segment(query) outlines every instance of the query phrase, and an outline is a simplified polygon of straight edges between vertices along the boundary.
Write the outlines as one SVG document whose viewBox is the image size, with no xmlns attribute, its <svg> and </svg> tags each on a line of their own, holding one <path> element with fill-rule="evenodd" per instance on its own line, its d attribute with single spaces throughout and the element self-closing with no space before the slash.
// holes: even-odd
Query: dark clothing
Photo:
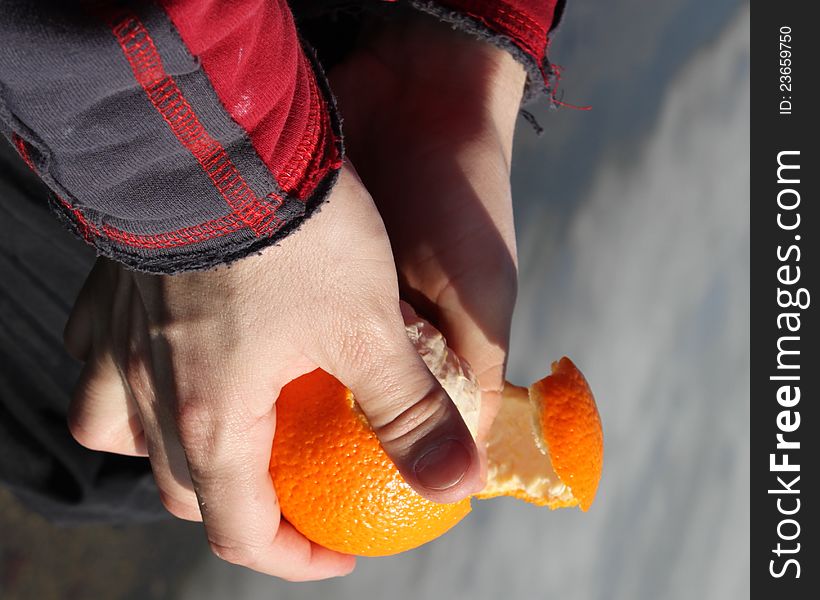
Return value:
<svg viewBox="0 0 820 600">
<path fill-rule="evenodd" d="M 317 61 L 299 36 L 291 7 L 286 1 L 168 0 L 152 2 L 0 0 L 0 129 L 53 192 L 52 209 L 78 235 L 103 255 L 139 270 L 162 273 L 204 268 L 236 259 L 270 245 L 298 226 L 327 196 L 344 159 L 340 123 L 329 88 Z M 415 0 L 404 2 L 512 51 L 530 73 L 530 89 L 545 89 L 552 73 L 545 53 L 559 0 Z M 304 18 L 396 3 L 373 0 L 293 0 L 292 7 Z"/>
<path fill-rule="evenodd" d="M 160 503 L 147 460 L 91 451 L 79 445 L 71 436 L 65 424 L 70 394 L 82 367 L 62 349 L 62 331 L 75 298 L 95 259 L 93 249 L 78 242 L 54 219 L 47 206 L 47 191 L 4 140 L 0 140 L 0 257 L 0 439 L 0 482 L 24 500 L 27 506 L 59 522 L 75 522 L 87 520 L 115 522 L 148 520 L 169 516 Z"/>
</svg>

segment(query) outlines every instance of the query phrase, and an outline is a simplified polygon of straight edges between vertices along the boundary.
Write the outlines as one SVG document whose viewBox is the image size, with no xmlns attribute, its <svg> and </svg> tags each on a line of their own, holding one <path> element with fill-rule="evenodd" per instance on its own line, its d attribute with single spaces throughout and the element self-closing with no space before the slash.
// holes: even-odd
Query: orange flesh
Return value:
<svg viewBox="0 0 820 600">
<path fill-rule="evenodd" d="M 326 547 L 346 553 L 368 556 L 388 555 L 408 550 L 442 535 L 471 511 L 469 498 L 453 504 L 436 504 L 421 497 L 403 480 L 358 409 L 350 391 L 325 371 L 316 370 L 286 385 L 276 403 L 277 423 L 270 468 L 283 516 L 306 537 Z M 602 468 L 603 442 L 600 420 L 592 393 L 580 370 L 566 357 L 552 365 L 552 374 L 527 389 L 507 384 L 501 408 L 488 437 L 488 485 L 476 497 L 482 499 L 505 495 L 552 508 L 579 506 L 586 512 L 594 499 Z M 468 366 L 443 352 L 450 352 L 428 323 L 413 330 L 423 347 L 418 349 L 430 369 L 443 383 L 468 422 L 477 424 L 478 390 Z"/>
<path fill-rule="evenodd" d="M 487 486 L 475 497 L 485 499 L 501 496 L 511 496 L 541 506 L 547 506 L 553 509 L 579 505 L 578 501 L 567 486 L 553 469 L 546 446 L 543 441 L 540 420 L 543 403 L 537 398 L 532 398 L 526 388 L 507 384 L 504 389 L 502 406 L 493 424 L 488 441 Z"/>
</svg>

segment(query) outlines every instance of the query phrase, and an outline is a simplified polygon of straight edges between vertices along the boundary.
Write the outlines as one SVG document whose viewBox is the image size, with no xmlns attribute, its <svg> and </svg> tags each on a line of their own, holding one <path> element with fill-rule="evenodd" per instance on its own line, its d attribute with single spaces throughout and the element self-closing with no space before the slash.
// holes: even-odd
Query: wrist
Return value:
<svg viewBox="0 0 820 600">
<path fill-rule="evenodd" d="M 398 7 L 390 18 L 371 17 L 364 25 L 360 42 L 396 73 L 401 73 L 409 86 L 428 86 L 435 89 L 439 98 L 453 103 L 454 107 L 468 102 L 481 105 L 486 116 L 504 124 L 514 124 L 520 105 L 526 79 L 526 70 L 509 52 L 473 35 L 459 31 L 431 16 L 413 9 Z"/>
</svg>

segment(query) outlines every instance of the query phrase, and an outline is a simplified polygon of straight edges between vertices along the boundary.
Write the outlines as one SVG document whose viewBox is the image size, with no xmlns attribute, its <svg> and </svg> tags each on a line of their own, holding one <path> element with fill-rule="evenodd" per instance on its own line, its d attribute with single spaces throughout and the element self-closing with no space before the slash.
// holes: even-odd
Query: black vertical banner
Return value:
<svg viewBox="0 0 820 600">
<path fill-rule="evenodd" d="M 752 6 L 751 45 L 751 120 L 751 380 L 751 598 L 781 598 L 791 600 L 820 598 L 820 536 L 817 531 L 819 482 L 818 463 L 820 424 L 817 347 L 820 339 L 816 305 L 820 303 L 818 242 L 820 235 L 820 165 L 817 152 L 820 97 L 816 75 L 820 62 L 820 35 L 812 15 L 814 3 L 759 1 Z"/>
</svg>

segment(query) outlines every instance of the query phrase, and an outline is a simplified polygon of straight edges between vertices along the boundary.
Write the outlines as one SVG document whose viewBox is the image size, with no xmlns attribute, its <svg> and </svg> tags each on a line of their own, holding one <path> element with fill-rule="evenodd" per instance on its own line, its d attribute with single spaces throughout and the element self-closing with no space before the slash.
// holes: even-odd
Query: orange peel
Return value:
<svg viewBox="0 0 820 600">
<path fill-rule="evenodd" d="M 333 550 L 362 556 L 382 556 L 409 550 L 443 534 L 470 513 L 470 498 L 451 504 L 438 504 L 421 497 L 406 483 L 384 451 L 357 406 L 351 392 L 329 374 L 318 369 L 285 385 L 277 401 L 277 428 L 269 467 L 283 516 L 307 538 Z M 588 511 L 595 497 L 603 463 L 603 433 L 597 407 L 587 381 L 571 360 L 565 357 L 552 364 L 552 373 L 528 388 L 507 384 L 503 390 L 501 408 L 489 432 L 487 481 L 484 489 L 474 496 L 479 499 L 510 496 L 553 509 L 576 506 Z M 449 349 L 440 334 L 421 319 L 407 325 L 408 333 L 433 374 L 440 380 L 475 436 L 480 408 L 480 391 L 469 366 Z"/>
</svg>

